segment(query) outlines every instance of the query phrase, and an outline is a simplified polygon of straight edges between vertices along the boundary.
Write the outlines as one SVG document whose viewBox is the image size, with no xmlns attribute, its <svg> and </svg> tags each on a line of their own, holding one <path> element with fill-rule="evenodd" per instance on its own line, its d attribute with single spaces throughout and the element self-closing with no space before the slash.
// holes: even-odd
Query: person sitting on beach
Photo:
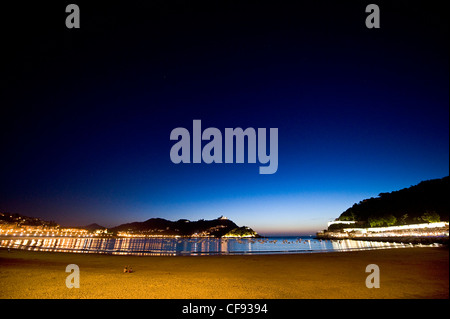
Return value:
<svg viewBox="0 0 450 319">
<path fill-rule="evenodd" d="M 128 271 L 128 267 L 126 265 L 123 271 L 125 273 L 129 272 Z"/>
<path fill-rule="evenodd" d="M 130 267 L 128 271 L 130 273 L 134 272 L 133 271 L 131 267 Z"/>
</svg>

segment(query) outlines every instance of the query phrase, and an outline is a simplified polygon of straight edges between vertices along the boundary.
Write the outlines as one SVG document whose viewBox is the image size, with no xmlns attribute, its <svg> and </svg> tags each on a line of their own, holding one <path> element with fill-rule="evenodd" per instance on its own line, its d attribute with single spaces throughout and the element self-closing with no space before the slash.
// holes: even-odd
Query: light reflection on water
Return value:
<svg viewBox="0 0 450 319">
<path fill-rule="evenodd" d="M 298 253 L 327 252 L 364 250 L 386 248 L 394 248 L 411 247 L 410 244 L 349 240 L 319 240 L 308 237 L 288 237 L 254 238 L 239 239 L 235 238 L 222 239 L 218 238 L 82 238 L 52 237 L 48 238 L 36 237 L 13 239 L 0 239 L 0 247 L 4 248 L 19 249 L 35 251 L 88 253 L 97 253 L 123 255 L 136 255 L 147 256 L 156 255 L 160 256 L 191 255 L 231 254 Z"/>
</svg>

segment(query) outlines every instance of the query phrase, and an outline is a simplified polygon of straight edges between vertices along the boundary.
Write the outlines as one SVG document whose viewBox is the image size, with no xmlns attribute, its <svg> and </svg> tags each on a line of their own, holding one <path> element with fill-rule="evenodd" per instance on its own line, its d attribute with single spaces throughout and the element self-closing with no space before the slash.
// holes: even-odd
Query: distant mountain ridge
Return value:
<svg viewBox="0 0 450 319">
<path fill-rule="evenodd" d="M 96 223 L 94 223 L 84 226 L 76 227 L 74 228 L 84 229 L 89 231 L 102 230 L 106 229 L 107 228 Z"/>
<path fill-rule="evenodd" d="M 116 234 L 119 232 L 126 232 L 130 234 L 149 235 L 156 235 L 203 236 L 221 237 L 237 229 L 243 228 L 247 229 L 249 234 L 256 236 L 260 236 L 250 228 L 245 226 L 240 227 L 232 221 L 222 216 L 216 219 L 210 220 L 201 219 L 196 221 L 192 221 L 185 219 L 180 219 L 176 221 L 172 221 L 161 218 L 151 218 L 142 222 L 134 222 L 122 224 L 111 228 L 107 228 L 96 223 L 94 223 L 84 226 L 70 226 L 61 228 L 85 229 L 91 232 L 100 230 L 107 231 L 111 234 Z M 0 212 L 0 224 L 29 225 L 39 226 L 43 225 L 59 228 L 62 226 L 54 222 L 47 222 L 35 217 L 27 217 L 16 213 L 12 214 Z"/>
<path fill-rule="evenodd" d="M 387 193 L 380 193 L 378 197 L 363 200 L 345 211 L 339 216 L 338 220 L 353 220 L 365 223 L 376 223 L 407 224 L 435 220 L 445 221 L 449 221 L 450 203 L 449 199 L 450 189 L 449 176 L 443 178 L 423 181 L 416 185 L 400 190 Z"/>
<path fill-rule="evenodd" d="M 135 222 L 123 224 L 109 229 L 110 231 L 115 232 L 123 231 L 142 234 L 155 235 L 170 235 L 191 236 L 195 234 L 200 234 L 220 237 L 238 227 L 234 222 L 228 219 L 222 217 L 211 220 L 204 220 L 192 221 L 185 219 L 181 219 L 176 221 L 172 221 L 161 218 L 152 218 L 142 222 Z"/>
</svg>

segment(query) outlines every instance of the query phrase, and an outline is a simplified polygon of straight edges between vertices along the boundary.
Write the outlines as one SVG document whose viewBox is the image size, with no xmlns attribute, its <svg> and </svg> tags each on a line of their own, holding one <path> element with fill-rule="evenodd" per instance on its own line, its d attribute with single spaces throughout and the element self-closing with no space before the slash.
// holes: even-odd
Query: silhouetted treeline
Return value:
<svg viewBox="0 0 450 319">
<path fill-rule="evenodd" d="M 141 233 L 146 233 L 166 235 L 178 235 L 189 236 L 195 233 L 200 233 L 206 231 L 213 236 L 220 237 L 222 236 L 231 230 L 238 227 L 235 223 L 230 220 L 226 219 L 202 220 L 194 221 L 190 221 L 186 219 L 181 219 L 177 221 L 171 221 L 160 218 L 152 218 L 143 222 L 136 222 L 124 224 L 118 226 L 110 229 L 112 232 L 127 231 L 131 231 Z"/>
<path fill-rule="evenodd" d="M 371 226 L 383 226 L 407 224 L 423 222 L 448 221 L 450 208 L 449 193 L 450 195 L 449 178 L 448 176 L 441 179 L 428 180 L 411 187 L 389 193 L 380 193 L 377 198 L 366 199 L 348 209 L 340 215 L 339 220 L 355 220 Z"/>
</svg>

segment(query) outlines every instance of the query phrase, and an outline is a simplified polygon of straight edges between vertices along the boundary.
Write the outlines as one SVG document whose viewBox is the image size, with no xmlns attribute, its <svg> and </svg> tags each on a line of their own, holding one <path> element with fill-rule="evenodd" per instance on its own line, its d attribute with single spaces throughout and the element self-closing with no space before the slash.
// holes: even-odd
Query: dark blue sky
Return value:
<svg viewBox="0 0 450 319">
<path fill-rule="evenodd" d="M 6 83 L 1 90 L 1 163 L 0 210 L 51 219 L 63 225 L 81 225 L 93 222 L 108 226 L 155 217 L 171 219 L 210 219 L 224 214 L 240 225 L 247 225 L 262 233 L 313 233 L 353 204 L 363 199 L 416 184 L 423 180 L 449 175 L 449 75 L 448 20 L 438 3 L 431 5 L 424 2 L 378 2 L 381 10 L 381 29 L 366 29 L 365 24 L 365 6 L 372 2 L 352 1 L 340 4 L 329 1 L 284 3 L 266 2 L 155 2 L 150 3 L 120 4 L 78 2 L 81 10 L 81 29 L 65 29 L 65 3 L 57 6 L 36 4 L 11 7 L 2 34 L 7 50 L 8 58 L 2 61 L 2 74 Z M 191 131 L 193 119 L 201 119 L 203 128 L 215 127 L 224 132 L 225 127 L 279 128 L 279 170 L 273 175 L 258 175 L 259 164 L 173 164 L 168 154 L 174 142 L 168 138 L 172 129 L 183 126 Z"/>
</svg>

